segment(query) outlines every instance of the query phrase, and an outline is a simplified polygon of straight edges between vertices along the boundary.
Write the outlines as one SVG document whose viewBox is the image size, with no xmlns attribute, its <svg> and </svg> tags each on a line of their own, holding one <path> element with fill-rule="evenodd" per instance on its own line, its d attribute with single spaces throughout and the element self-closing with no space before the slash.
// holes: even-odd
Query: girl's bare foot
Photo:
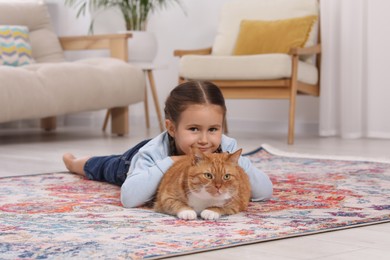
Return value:
<svg viewBox="0 0 390 260">
<path fill-rule="evenodd" d="M 67 169 L 71 172 L 79 175 L 86 176 L 85 172 L 84 171 L 84 165 L 86 164 L 87 160 L 91 158 L 92 157 L 86 157 L 76 158 L 73 154 L 69 153 L 65 153 L 63 156 L 63 161 Z"/>
</svg>

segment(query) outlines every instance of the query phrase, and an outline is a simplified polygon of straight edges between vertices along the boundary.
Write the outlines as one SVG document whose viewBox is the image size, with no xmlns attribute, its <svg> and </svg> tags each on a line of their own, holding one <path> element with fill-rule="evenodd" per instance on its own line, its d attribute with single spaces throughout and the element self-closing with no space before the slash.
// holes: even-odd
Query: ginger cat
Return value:
<svg viewBox="0 0 390 260">
<path fill-rule="evenodd" d="M 226 153 L 203 154 L 198 148 L 192 148 L 192 154 L 184 157 L 177 161 L 172 166 L 164 175 L 157 192 L 156 201 L 154 207 L 155 211 L 177 216 L 178 218 L 187 220 L 194 219 L 199 215 L 204 219 L 211 220 L 217 219 L 222 215 L 226 215 L 235 214 L 246 209 L 250 200 L 251 193 L 249 179 L 247 175 L 237 163 L 243 149 L 241 149 L 232 154 Z"/>
</svg>

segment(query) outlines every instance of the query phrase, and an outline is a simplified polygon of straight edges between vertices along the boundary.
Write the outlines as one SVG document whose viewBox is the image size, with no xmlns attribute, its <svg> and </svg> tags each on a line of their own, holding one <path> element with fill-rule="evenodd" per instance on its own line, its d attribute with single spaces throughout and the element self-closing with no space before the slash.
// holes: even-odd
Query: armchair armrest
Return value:
<svg viewBox="0 0 390 260">
<path fill-rule="evenodd" d="M 291 48 L 289 52 L 290 55 L 306 55 L 317 54 L 321 53 L 321 44 L 318 44 L 313 46 L 302 48 Z"/>
<path fill-rule="evenodd" d="M 174 52 L 174 56 L 182 57 L 182 56 L 191 54 L 198 55 L 207 55 L 211 54 L 212 49 L 210 46 L 209 48 L 205 48 L 192 50 L 175 50 Z"/>
<path fill-rule="evenodd" d="M 128 57 L 128 53 L 127 40 L 132 37 L 131 33 L 124 33 L 122 34 L 113 34 L 101 35 L 79 36 L 69 36 L 59 37 L 60 42 L 64 50 L 87 50 L 106 49 L 110 50 L 110 57 L 116 58 L 127 61 Z"/>
</svg>

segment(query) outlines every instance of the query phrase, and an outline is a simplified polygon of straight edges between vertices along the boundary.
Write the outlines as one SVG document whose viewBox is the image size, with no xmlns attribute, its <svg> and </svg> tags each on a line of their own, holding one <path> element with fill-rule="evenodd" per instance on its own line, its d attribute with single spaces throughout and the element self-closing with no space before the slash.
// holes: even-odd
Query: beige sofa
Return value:
<svg viewBox="0 0 390 260">
<path fill-rule="evenodd" d="M 53 31 L 48 10 L 43 0 L 0 0 L 0 25 L 17 25 L 28 26 L 28 34 L 32 52 L 33 63 L 27 65 L 19 66 L 0 65 L 0 123 L 23 119 L 33 119 L 40 118 L 42 127 L 47 130 L 55 129 L 56 125 L 55 116 L 78 112 L 105 109 L 110 109 L 112 133 L 122 135 L 128 133 L 128 105 L 144 101 L 145 78 L 141 70 L 125 62 L 127 58 L 127 40 L 130 35 L 122 34 L 69 37 L 58 37 Z M 71 62 L 65 61 L 64 50 L 92 50 L 94 49 L 109 49 L 112 57 L 89 58 Z"/>
</svg>

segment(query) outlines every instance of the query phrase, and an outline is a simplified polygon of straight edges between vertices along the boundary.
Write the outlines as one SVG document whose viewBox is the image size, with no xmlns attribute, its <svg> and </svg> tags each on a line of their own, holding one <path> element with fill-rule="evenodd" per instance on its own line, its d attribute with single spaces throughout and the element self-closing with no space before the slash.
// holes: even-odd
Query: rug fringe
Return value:
<svg viewBox="0 0 390 260">
<path fill-rule="evenodd" d="M 390 164 L 390 160 L 389 158 L 381 157 L 364 157 L 354 156 L 332 155 L 325 155 L 315 154 L 303 153 L 289 152 L 283 151 L 268 144 L 262 144 L 261 147 L 270 153 L 274 155 L 289 157 L 300 158 L 322 159 L 335 160 L 341 160 L 360 161 L 375 162 L 382 163 L 386 163 Z"/>
</svg>

